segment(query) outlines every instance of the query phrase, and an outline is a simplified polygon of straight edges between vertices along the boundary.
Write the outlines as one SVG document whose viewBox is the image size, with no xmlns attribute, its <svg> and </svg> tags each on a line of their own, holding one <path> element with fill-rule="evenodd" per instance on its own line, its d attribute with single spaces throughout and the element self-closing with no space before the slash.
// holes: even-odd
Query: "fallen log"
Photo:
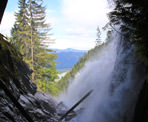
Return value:
<svg viewBox="0 0 148 122">
<path fill-rule="evenodd" d="M 83 96 L 80 100 L 69 109 L 60 119 L 62 121 L 65 117 L 66 119 L 66 116 L 70 113 L 82 102 L 94 91 L 92 90 L 90 90 L 87 94 Z"/>
</svg>

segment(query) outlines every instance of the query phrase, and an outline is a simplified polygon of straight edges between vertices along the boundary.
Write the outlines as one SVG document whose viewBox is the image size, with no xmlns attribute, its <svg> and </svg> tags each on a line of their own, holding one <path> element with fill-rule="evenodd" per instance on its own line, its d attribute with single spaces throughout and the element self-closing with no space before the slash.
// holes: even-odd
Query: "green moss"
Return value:
<svg viewBox="0 0 148 122">
<path fill-rule="evenodd" d="M 36 85 L 31 82 L 30 81 L 29 75 L 31 74 L 31 70 L 27 67 L 26 63 L 24 62 L 21 54 L 8 42 L 7 43 L 7 38 L 0 34 L 0 80 L 2 80 L 9 89 L 13 92 L 15 90 L 19 90 L 20 93 L 25 94 L 28 92 L 32 93 L 33 95 L 36 91 Z"/>
<path fill-rule="evenodd" d="M 16 86 L 17 87 L 22 91 L 22 90 L 25 91 L 25 87 L 23 83 L 19 81 L 22 81 L 22 77 L 21 73 L 22 73 L 19 68 L 21 67 L 19 66 L 24 66 L 23 59 L 22 61 L 22 57 L 19 52 L 17 52 L 15 48 L 8 42 L 7 43 L 7 38 L 2 35 L 1 33 L 0 36 L 0 79 L 4 81 L 6 85 L 11 86 L 11 84 L 10 80 L 13 81 L 13 82 Z"/>
<path fill-rule="evenodd" d="M 6 76 L 10 75 L 11 72 L 11 75 L 15 77 L 19 77 L 18 73 L 18 69 L 17 64 L 22 62 L 22 57 L 19 52 L 17 52 L 15 48 L 12 45 L 7 42 L 7 38 L 5 37 L 1 34 L 0 35 L 0 65 L 1 63 L 0 68 L 0 76 L 3 77 L 7 78 Z"/>
</svg>

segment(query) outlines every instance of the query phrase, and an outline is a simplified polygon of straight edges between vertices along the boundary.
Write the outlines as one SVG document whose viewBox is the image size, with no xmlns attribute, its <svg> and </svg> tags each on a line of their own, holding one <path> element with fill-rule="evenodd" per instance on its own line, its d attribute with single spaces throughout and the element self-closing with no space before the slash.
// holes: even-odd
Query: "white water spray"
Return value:
<svg viewBox="0 0 148 122">
<path fill-rule="evenodd" d="M 122 43 L 119 43 L 121 39 L 119 35 L 115 33 L 113 40 L 102 50 L 101 55 L 98 51 L 99 57 L 86 63 L 84 68 L 76 75 L 76 77 L 70 85 L 66 93 L 60 96 L 60 100 L 64 101 L 64 103 L 70 107 L 80 99 L 87 92 L 92 89 L 94 90 L 92 94 L 78 107 L 80 108 L 84 108 L 84 111 L 75 118 L 70 121 L 75 122 L 131 122 L 132 120 L 136 100 L 143 82 L 145 78 L 144 75 L 145 70 L 141 67 L 141 63 L 139 66 L 139 61 L 135 58 L 136 56 L 132 53 L 134 48 L 130 44 L 130 48 L 126 45 Z M 142 75 L 139 75 L 139 71 Z M 137 68 L 139 68 L 137 73 Z"/>
</svg>

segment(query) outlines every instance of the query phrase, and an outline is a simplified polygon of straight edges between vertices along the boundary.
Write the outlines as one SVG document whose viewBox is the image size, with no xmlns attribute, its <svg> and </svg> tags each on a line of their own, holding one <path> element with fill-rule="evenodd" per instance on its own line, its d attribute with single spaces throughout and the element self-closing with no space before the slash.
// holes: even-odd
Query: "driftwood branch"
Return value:
<svg viewBox="0 0 148 122">
<path fill-rule="evenodd" d="M 62 120 L 71 112 L 83 101 L 94 91 L 92 90 L 91 90 L 85 95 L 75 104 L 59 119 Z"/>
</svg>

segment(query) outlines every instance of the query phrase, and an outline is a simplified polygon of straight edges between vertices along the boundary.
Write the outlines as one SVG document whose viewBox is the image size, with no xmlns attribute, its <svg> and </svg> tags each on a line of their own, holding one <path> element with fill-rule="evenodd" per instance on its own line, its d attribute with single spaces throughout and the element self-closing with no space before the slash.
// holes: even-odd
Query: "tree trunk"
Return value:
<svg viewBox="0 0 148 122">
<path fill-rule="evenodd" d="M 33 53 L 34 49 L 33 42 L 33 38 L 32 25 L 32 14 L 31 5 L 31 1 L 30 3 L 30 18 L 31 16 L 30 21 L 30 25 L 31 37 L 30 36 L 31 40 L 30 39 L 31 43 L 31 62 L 32 66 L 31 66 L 33 71 L 32 76 L 32 81 L 34 81 L 34 51 Z"/>
</svg>

